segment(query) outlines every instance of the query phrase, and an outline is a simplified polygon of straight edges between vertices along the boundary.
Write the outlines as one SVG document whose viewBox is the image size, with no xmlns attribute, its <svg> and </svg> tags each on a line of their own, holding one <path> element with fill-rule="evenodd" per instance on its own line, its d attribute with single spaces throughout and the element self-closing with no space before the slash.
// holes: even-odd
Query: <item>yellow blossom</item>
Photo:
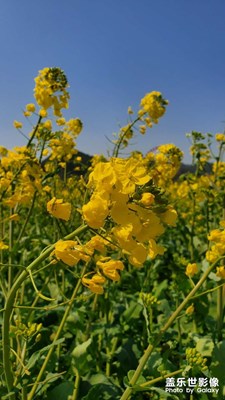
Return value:
<svg viewBox="0 0 225 400">
<path fill-rule="evenodd" d="M 101 258 L 96 264 L 103 272 L 103 274 L 109 278 L 114 281 L 118 281 L 120 280 L 120 276 L 117 270 L 122 270 L 124 269 L 124 265 L 123 264 L 120 260 L 116 260 L 110 259 L 107 257 L 103 258 Z"/>
<path fill-rule="evenodd" d="M 13 124 L 13 126 L 17 129 L 21 129 L 23 125 L 22 123 L 15 120 Z"/>
<path fill-rule="evenodd" d="M 223 141 L 225 141 L 225 135 L 221 133 L 219 133 L 215 135 L 215 137 L 218 142 Z"/>
<path fill-rule="evenodd" d="M 41 109 L 39 112 L 39 116 L 41 116 L 43 118 L 47 117 L 48 113 L 45 109 Z"/>
<path fill-rule="evenodd" d="M 54 196 L 47 204 L 47 211 L 52 215 L 57 218 L 59 218 L 68 221 L 70 217 L 71 213 L 71 204 L 66 202 L 65 204 L 63 201 L 63 199 L 56 199 Z"/>
<path fill-rule="evenodd" d="M 85 286 L 94 293 L 98 294 L 102 294 L 104 292 L 103 285 L 104 284 L 106 280 L 102 275 L 98 274 L 94 274 L 91 279 L 86 277 L 90 274 L 86 274 L 82 279 L 82 284 Z"/>
<path fill-rule="evenodd" d="M 56 121 L 56 122 L 58 126 L 62 126 L 65 125 L 66 121 L 65 118 L 61 117 L 62 118 L 58 118 Z"/>
<path fill-rule="evenodd" d="M 168 225 L 175 226 L 176 224 L 177 217 L 177 213 L 176 210 L 171 207 L 169 207 L 165 213 L 160 214 L 160 219 L 165 223 Z"/>
<path fill-rule="evenodd" d="M 71 240 L 59 240 L 55 245 L 55 249 L 52 254 L 53 256 L 54 254 L 57 259 L 62 261 L 66 264 L 70 266 L 74 266 L 81 260 L 87 262 L 90 258 L 88 254 L 86 254 L 85 249 L 75 241 Z"/>
<path fill-rule="evenodd" d="M 49 130 L 50 132 L 52 129 L 52 124 L 51 120 L 46 120 L 43 124 L 43 126 L 44 128 Z"/>
<path fill-rule="evenodd" d="M 185 274 L 189 277 L 192 277 L 198 272 L 198 268 L 196 263 L 188 263 L 187 267 L 186 268 Z"/>
<path fill-rule="evenodd" d="M 165 112 L 165 107 L 168 103 L 168 101 L 163 99 L 162 95 L 160 92 L 154 91 L 147 94 L 142 98 L 141 103 L 141 110 L 142 114 L 147 113 L 154 123 L 157 123 L 159 118 L 162 117 Z"/>
<path fill-rule="evenodd" d="M 9 248 L 9 246 L 4 243 L 4 242 L 0 240 L 0 250 L 5 250 Z"/>
<path fill-rule="evenodd" d="M 26 105 L 26 111 L 33 113 L 35 110 L 35 105 L 32 103 L 30 103 Z"/>
<path fill-rule="evenodd" d="M 149 256 L 152 260 L 153 259 L 158 255 L 163 255 L 165 250 L 163 246 L 157 244 L 154 239 L 150 239 L 149 242 Z"/>
<path fill-rule="evenodd" d="M 225 270 L 224 266 L 220 266 L 222 267 L 217 267 L 217 270 L 216 275 L 221 278 L 224 279 L 225 279 Z"/>
<path fill-rule="evenodd" d="M 83 216 L 87 224 L 91 227 L 95 229 L 97 229 L 103 226 L 104 224 L 105 219 L 108 215 L 109 212 L 107 200 L 104 199 L 98 196 L 95 196 L 86 204 L 82 207 L 82 210 Z"/>
<path fill-rule="evenodd" d="M 193 314 L 195 309 L 194 310 L 194 305 L 192 304 L 187 308 L 185 313 L 188 315 Z"/>
<path fill-rule="evenodd" d="M 154 203 L 155 196 L 151 193 L 145 192 L 147 193 L 143 193 L 140 201 L 144 206 L 148 207 Z"/>
</svg>

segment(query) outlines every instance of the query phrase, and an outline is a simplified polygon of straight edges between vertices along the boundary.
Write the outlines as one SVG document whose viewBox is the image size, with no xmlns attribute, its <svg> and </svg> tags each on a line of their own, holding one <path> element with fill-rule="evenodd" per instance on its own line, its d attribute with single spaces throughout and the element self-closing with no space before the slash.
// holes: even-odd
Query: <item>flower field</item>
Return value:
<svg viewBox="0 0 225 400">
<path fill-rule="evenodd" d="M 166 111 L 168 102 L 159 91 L 148 92 L 140 101 L 136 113 L 129 106 L 125 124 L 111 141 L 111 155 L 107 158 L 101 155 L 93 155 L 90 165 L 85 164 L 76 146 L 76 138 L 83 132 L 80 118 L 65 119 L 63 111 L 69 107 L 69 87 L 65 73 L 59 68 L 43 68 L 35 79 L 34 103 L 25 105 L 21 119 L 30 123 L 31 131 L 27 132 L 20 121 L 14 121 L 14 126 L 27 140 L 26 146 L 9 149 L 0 146 L 0 259 L 1 321 L 2 327 L 0 396 L 2 400 L 102 400 L 225 399 L 224 281 L 225 277 L 225 163 L 223 159 L 225 136 L 222 132 L 214 135 L 192 131 L 189 135 L 194 171 L 178 175 L 183 156 L 182 151 L 173 144 L 164 144 L 144 155 L 137 150 L 128 154 L 130 141 L 139 135 L 150 135 Z"/>
</svg>

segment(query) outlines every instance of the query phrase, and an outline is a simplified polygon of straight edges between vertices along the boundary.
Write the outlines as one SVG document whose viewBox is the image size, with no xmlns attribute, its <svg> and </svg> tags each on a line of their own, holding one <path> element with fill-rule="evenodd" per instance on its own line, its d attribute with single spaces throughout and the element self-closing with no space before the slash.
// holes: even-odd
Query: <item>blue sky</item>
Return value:
<svg viewBox="0 0 225 400">
<path fill-rule="evenodd" d="M 0 96 L 1 100 L 0 115 L 0 144 L 10 148 L 17 145 L 25 145 L 25 139 L 11 126 L 14 119 L 24 122 L 21 111 L 27 103 L 33 102 L 34 78 L 39 70 L 46 66 L 59 66 L 66 72 L 70 85 L 70 108 L 66 113 L 66 117 L 80 117 L 84 124 L 84 129 L 78 141 L 78 149 L 90 154 L 106 153 L 109 148 L 109 143 L 105 137 L 112 138 L 112 132 L 118 132 L 119 126 L 127 124 L 127 107 L 132 106 L 136 111 L 141 98 L 148 92 L 155 90 L 161 91 L 170 102 L 166 114 L 159 123 L 144 136 L 139 135 L 131 148 L 146 152 L 152 148 L 163 143 L 174 143 L 185 152 L 185 161 L 190 161 L 188 142 L 184 134 L 193 130 L 212 133 L 223 132 L 225 127 L 225 0 L 67 0 L 63 2 L 58 0 L 21 1 L 9 0 L 1 3 L 0 10 L 0 46 L 1 52 L 0 63 L 1 85 Z M 30 129 L 29 125 L 24 124 L 24 133 L 28 133 Z"/>
</svg>

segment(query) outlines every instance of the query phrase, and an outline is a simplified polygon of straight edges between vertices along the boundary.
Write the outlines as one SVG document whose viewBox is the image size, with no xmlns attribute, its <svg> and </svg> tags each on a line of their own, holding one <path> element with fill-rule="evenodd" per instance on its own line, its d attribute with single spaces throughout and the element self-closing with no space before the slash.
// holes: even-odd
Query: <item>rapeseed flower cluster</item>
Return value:
<svg viewBox="0 0 225 400">
<path fill-rule="evenodd" d="M 147 93 L 142 99 L 140 104 L 140 108 L 139 115 L 142 116 L 146 114 L 149 119 L 146 122 L 149 127 L 151 127 L 153 122 L 154 123 L 158 123 L 159 118 L 163 116 L 166 110 L 165 106 L 168 105 L 168 101 L 163 98 L 161 93 L 157 91 L 152 91 L 154 92 Z"/>
<path fill-rule="evenodd" d="M 213 229 L 208 236 L 209 241 L 214 243 L 211 247 L 206 253 L 206 258 L 210 263 L 214 263 L 217 259 L 225 255 L 225 229 Z M 225 228 L 225 221 L 221 221 L 220 223 L 221 227 Z"/>
<path fill-rule="evenodd" d="M 69 94 L 67 90 L 68 86 L 67 78 L 63 71 L 59 68 L 45 68 L 40 70 L 38 75 L 35 79 L 34 97 L 35 97 L 37 103 L 45 113 L 49 108 L 53 107 L 54 114 L 58 117 L 62 117 L 61 108 L 68 108 Z"/>
<path fill-rule="evenodd" d="M 154 194 L 148 191 L 147 186 L 150 179 L 147 169 L 142 161 L 133 157 L 127 159 L 111 158 L 109 161 L 97 163 L 90 175 L 87 187 L 93 191 L 89 202 L 82 207 L 82 213 L 85 221 L 91 228 L 96 229 L 105 228 L 112 241 L 121 248 L 123 253 L 127 256 L 130 263 L 137 267 L 141 267 L 148 257 L 153 258 L 158 254 L 163 254 L 164 250 L 162 246 L 156 243 L 157 238 L 163 234 L 166 225 L 174 225 L 176 220 L 176 212 L 171 206 L 166 206 L 162 213 L 154 211 L 156 203 Z M 141 193 L 137 196 L 138 190 Z"/>
</svg>

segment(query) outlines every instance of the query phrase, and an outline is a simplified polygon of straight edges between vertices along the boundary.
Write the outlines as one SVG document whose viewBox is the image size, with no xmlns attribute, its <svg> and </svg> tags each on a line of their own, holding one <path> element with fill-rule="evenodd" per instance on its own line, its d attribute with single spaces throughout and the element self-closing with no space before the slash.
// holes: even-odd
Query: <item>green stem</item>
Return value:
<svg viewBox="0 0 225 400">
<path fill-rule="evenodd" d="M 9 334 L 10 330 L 10 321 L 15 299 L 17 292 L 21 285 L 26 279 L 29 275 L 29 271 L 36 269 L 51 253 L 54 250 L 55 244 L 53 244 L 44 251 L 24 270 L 21 273 L 15 281 L 9 292 L 6 300 L 5 309 L 3 320 L 2 331 L 3 355 L 3 365 L 8 393 L 12 392 L 13 388 L 13 374 L 11 369 L 10 354 L 10 338 Z M 87 225 L 83 225 L 68 235 L 63 239 L 68 240 L 73 238 L 88 229 Z M 9 400 L 15 400 L 15 394 L 9 395 Z"/>
<path fill-rule="evenodd" d="M 73 393 L 71 397 L 71 400 L 77 400 L 78 396 L 79 388 L 80 381 L 80 377 L 79 372 L 77 368 L 73 367 L 73 368 L 75 375 L 75 381 Z"/>
<path fill-rule="evenodd" d="M 33 210 L 37 194 L 37 191 L 35 191 L 33 197 L 31 205 L 25 221 L 23 226 L 20 232 L 16 242 L 17 244 L 20 241 L 23 235 L 25 230 L 28 223 Z"/>
<path fill-rule="evenodd" d="M 47 356 L 46 354 L 45 360 L 42 366 L 33 386 L 32 389 L 28 395 L 28 400 L 32 400 L 38 386 L 40 382 L 47 365 L 52 354 L 55 349 L 54 345 L 57 340 L 59 339 L 67 318 L 71 310 L 72 305 L 75 298 L 77 294 L 81 284 L 81 277 L 78 281 L 70 300 L 64 313 L 63 317 L 56 333 L 54 337 L 54 339 L 52 343 L 53 345 L 49 350 Z M 85 272 L 87 265 L 84 266 L 81 276 L 82 275 L 83 276 Z"/>
<path fill-rule="evenodd" d="M 8 261 L 9 265 L 8 270 L 8 289 L 9 291 L 12 285 L 13 279 L 13 272 L 12 268 L 13 260 L 12 256 L 13 242 L 13 221 L 11 220 L 9 220 L 9 254 Z M 10 211 L 10 217 L 13 213 L 13 211 L 11 208 Z"/>
<path fill-rule="evenodd" d="M 113 157 L 118 157 L 120 147 L 124 139 L 124 138 L 129 130 L 134 126 L 136 122 L 140 120 L 140 117 L 138 117 L 131 123 L 130 123 L 128 127 L 125 131 L 121 136 L 118 143 L 116 144 L 114 149 L 113 152 Z"/>
<path fill-rule="evenodd" d="M 217 331 L 218 341 L 221 341 L 222 339 L 222 335 L 223 317 L 223 306 L 224 308 L 223 300 L 224 294 L 223 296 L 224 286 L 220 286 L 217 293 Z"/>
<path fill-rule="evenodd" d="M 169 318 L 165 324 L 161 329 L 154 342 L 148 346 L 140 360 L 137 368 L 132 378 L 129 383 L 129 387 L 127 387 L 122 396 L 119 400 L 127 400 L 130 396 L 132 392 L 132 388 L 136 383 L 144 368 L 151 354 L 154 349 L 159 343 L 161 339 L 164 334 L 174 322 L 180 313 L 186 306 L 189 301 L 195 294 L 199 289 L 205 281 L 210 273 L 214 268 L 216 264 L 220 261 L 221 257 L 207 269 L 202 276 L 196 285 L 191 291 L 188 295 Z"/>
<path fill-rule="evenodd" d="M 173 377 L 174 376 L 182 373 L 183 371 L 183 369 L 179 369 L 179 370 L 169 373 L 163 376 L 158 377 L 149 381 L 145 382 L 142 384 L 139 385 L 142 387 L 144 387 L 152 385 L 169 377 Z"/>
<path fill-rule="evenodd" d="M 42 118 L 40 115 L 37 123 L 32 134 L 32 135 L 29 140 L 27 144 L 27 148 L 29 148 L 34 138 L 38 128 L 42 119 Z"/>
</svg>

